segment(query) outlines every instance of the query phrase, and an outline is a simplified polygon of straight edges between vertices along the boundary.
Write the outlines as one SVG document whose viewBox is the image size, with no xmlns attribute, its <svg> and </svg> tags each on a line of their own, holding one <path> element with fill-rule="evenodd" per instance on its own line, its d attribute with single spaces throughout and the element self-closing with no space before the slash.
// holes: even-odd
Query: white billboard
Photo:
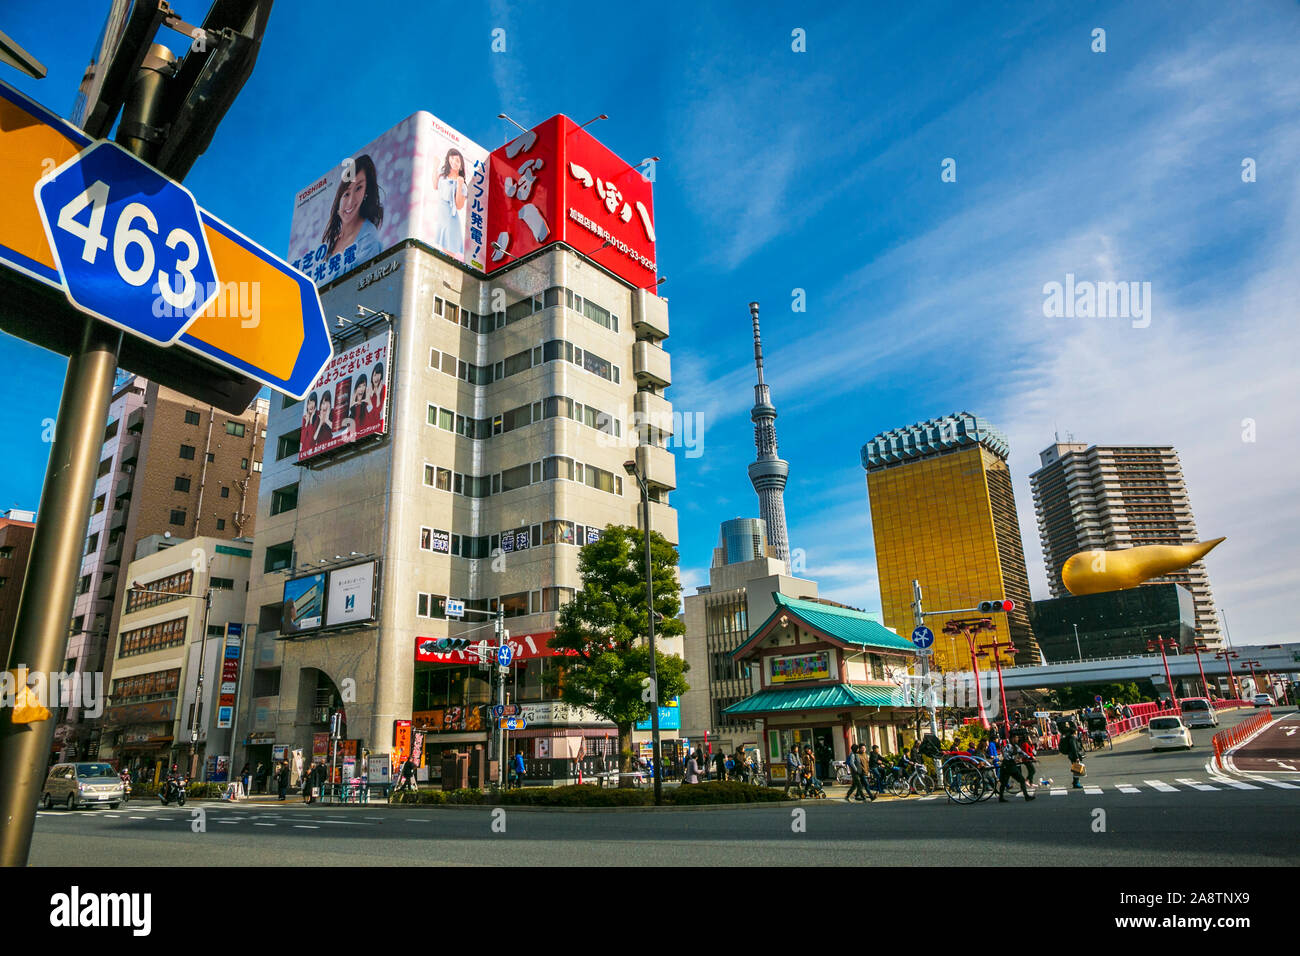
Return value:
<svg viewBox="0 0 1300 956">
<path fill-rule="evenodd" d="M 376 573 L 376 562 L 370 561 L 333 570 L 329 573 L 327 589 L 326 627 L 369 622 L 374 616 L 374 589 Z"/>
</svg>

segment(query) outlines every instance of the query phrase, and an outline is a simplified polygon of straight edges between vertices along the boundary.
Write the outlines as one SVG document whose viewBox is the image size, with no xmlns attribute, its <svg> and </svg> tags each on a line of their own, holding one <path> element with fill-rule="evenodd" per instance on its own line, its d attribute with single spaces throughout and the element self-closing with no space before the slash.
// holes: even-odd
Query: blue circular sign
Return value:
<svg viewBox="0 0 1300 956">
<path fill-rule="evenodd" d="M 918 648 L 925 649 L 930 647 L 934 641 L 934 634 L 928 627 L 921 625 L 915 628 L 911 635 L 911 640 Z"/>
</svg>

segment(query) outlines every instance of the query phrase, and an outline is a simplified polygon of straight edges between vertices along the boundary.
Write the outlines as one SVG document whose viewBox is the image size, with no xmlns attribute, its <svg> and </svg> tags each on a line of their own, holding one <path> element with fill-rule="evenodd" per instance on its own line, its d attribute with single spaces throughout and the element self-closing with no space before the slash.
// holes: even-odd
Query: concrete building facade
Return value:
<svg viewBox="0 0 1300 956">
<path fill-rule="evenodd" d="M 548 645 L 561 606 L 579 585 L 578 549 L 608 525 L 639 525 L 640 494 L 622 463 L 634 459 L 649 482 L 651 527 L 676 543 L 678 519 L 667 498 L 676 483 L 671 436 L 670 365 L 662 344 L 669 331 L 666 300 L 624 282 L 563 244 L 549 246 L 486 277 L 414 240 L 407 240 L 320 290 L 327 315 L 366 317 L 342 322 L 336 352 L 389 331 L 385 431 L 299 463 L 305 404 L 276 399 L 270 413 L 268 458 L 259 501 L 248 615 L 257 625 L 241 719 L 243 747 L 253 757 L 283 747 L 308 750 L 333 712 L 344 712 L 345 736 L 361 750 L 390 752 L 399 720 L 423 738 L 421 778 L 438 777 L 441 751 L 468 753 L 473 782 L 487 769 L 489 676 L 471 651 L 431 652 L 428 638 L 492 639 L 491 618 L 501 606 L 517 656 L 507 682 L 510 700 L 530 707 L 529 730 L 511 736 L 510 750 L 523 750 L 533 776 L 545 776 L 544 761 L 613 750 L 614 730 L 551 701 L 544 680 L 558 662 Z M 354 627 L 293 636 L 284 633 L 284 584 L 311 569 L 377 561 L 374 619 Z M 464 600 L 465 620 L 447 618 L 447 600 Z"/>
<path fill-rule="evenodd" d="M 1029 475 L 1051 597 L 1060 598 L 1070 596 L 1061 579 L 1061 568 L 1069 557 L 1082 550 L 1106 550 L 1147 545 L 1185 545 L 1199 541 L 1189 496 L 1177 453 L 1172 446 L 1102 446 L 1056 442 L 1040 453 L 1041 468 Z M 1223 641 L 1205 564 L 1200 560 L 1186 568 L 1144 582 L 1144 586 L 1174 583 L 1190 591 L 1195 603 L 1196 638 L 1218 648 Z"/>
<path fill-rule="evenodd" d="M 35 512 L 12 509 L 0 514 L 0 663 L 8 662 L 17 613 L 35 529 Z"/>
<path fill-rule="evenodd" d="M 117 623 L 107 703 L 102 718 L 100 758 L 119 761 L 122 767 L 143 767 L 151 779 L 175 762 L 188 772 L 195 765 L 200 779 L 229 778 L 233 719 L 218 720 L 223 658 L 227 636 L 242 639 L 249 569 L 252 554 L 251 541 L 202 536 L 189 539 L 151 535 L 138 542 L 135 558 L 126 566 L 124 580 L 140 589 L 127 591 Z M 211 607 L 205 612 L 204 594 L 210 591 Z M 201 673 L 203 690 L 201 703 L 197 698 Z"/>
</svg>

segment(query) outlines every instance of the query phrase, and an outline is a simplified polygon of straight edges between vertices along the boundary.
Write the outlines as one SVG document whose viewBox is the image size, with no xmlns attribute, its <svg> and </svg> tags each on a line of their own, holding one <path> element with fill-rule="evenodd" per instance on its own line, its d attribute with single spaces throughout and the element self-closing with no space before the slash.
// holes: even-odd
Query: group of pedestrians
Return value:
<svg viewBox="0 0 1300 956">
<path fill-rule="evenodd" d="M 733 754 L 720 750 L 710 758 L 706 756 L 701 748 L 696 748 L 688 752 L 683 771 L 683 783 L 692 784 L 711 779 L 719 781 L 732 780 L 748 783 L 756 776 L 755 764 L 741 746 Z"/>
<path fill-rule="evenodd" d="M 278 795 L 278 799 L 282 801 L 286 799 L 286 795 L 290 785 L 291 769 L 289 760 L 280 760 L 269 765 L 259 761 L 254 771 L 247 762 L 239 774 L 245 794 L 252 794 L 254 783 L 257 788 L 256 792 L 270 795 L 274 790 Z"/>
</svg>

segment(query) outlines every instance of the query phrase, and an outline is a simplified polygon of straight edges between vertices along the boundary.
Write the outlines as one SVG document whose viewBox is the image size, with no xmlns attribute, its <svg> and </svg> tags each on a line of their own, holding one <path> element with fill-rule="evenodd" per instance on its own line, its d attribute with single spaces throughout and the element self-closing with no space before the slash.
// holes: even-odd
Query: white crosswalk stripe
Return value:
<svg viewBox="0 0 1300 956">
<path fill-rule="evenodd" d="M 1189 786 L 1200 791 L 1217 791 L 1221 788 L 1189 778 L 1176 778 L 1176 782 L 1182 784 Z"/>
<path fill-rule="evenodd" d="M 1282 781 L 1268 779 L 1264 779 L 1259 781 L 1283 789 L 1300 789 L 1300 786 Z"/>
<path fill-rule="evenodd" d="M 1085 793 L 1093 795 L 1099 795 L 1103 793 L 1102 788 L 1097 786 L 1086 786 L 1083 788 Z"/>
<path fill-rule="evenodd" d="M 1160 792 L 1179 792 L 1177 788 L 1158 780 L 1143 780 L 1145 784 Z"/>
<path fill-rule="evenodd" d="M 1126 783 L 1116 784 L 1117 790 L 1122 793 L 1131 794 L 1137 794 L 1141 792 L 1141 789 Z"/>
<path fill-rule="evenodd" d="M 1067 792 L 1065 788 L 1052 788 L 1050 792 L 1052 797 L 1062 796 L 1066 796 Z"/>
<path fill-rule="evenodd" d="M 1232 788 L 1244 790 L 1260 790 L 1262 788 L 1246 782 L 1234 780 L 1225 780 L 1221 779 L 1216 782 L 1223 783 Z"/>
</svg>

